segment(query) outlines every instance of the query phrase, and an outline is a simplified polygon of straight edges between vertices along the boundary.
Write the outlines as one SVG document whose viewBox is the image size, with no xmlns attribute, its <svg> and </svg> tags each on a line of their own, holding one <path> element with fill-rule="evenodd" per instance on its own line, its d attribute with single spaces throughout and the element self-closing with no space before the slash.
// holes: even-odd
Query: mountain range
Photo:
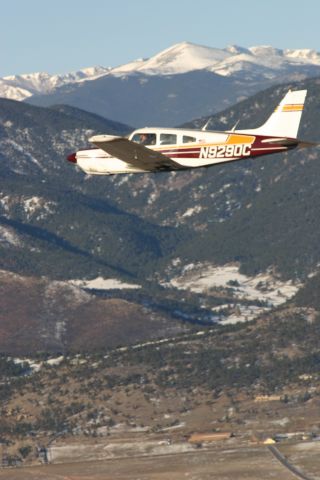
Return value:
<svg viewBox="0 0 320 480">
<path fill-rule="evenodd" d="M 92 67 L 64 75 L 49 75 L 45 73 L 38 73 L 0 78 L 0 96 L 18 100 L 24 100 L 36 105 L 49 106 L 56 104 L 68 104 L 130 125 L 139 126 L 156 124 L 174 126 L 193 118 L 215 113 L 271 85 L 320 75 L 320 54 L 315 51 L 307 49 L 293 50 L 282 50 L 267 46 L 258 46 L 247 48 L 232 46 L 222 49 L 207 47 L 185 42 L 172 46 L 148 59 L 141 59 L 115 67 Z"/>
</svg>

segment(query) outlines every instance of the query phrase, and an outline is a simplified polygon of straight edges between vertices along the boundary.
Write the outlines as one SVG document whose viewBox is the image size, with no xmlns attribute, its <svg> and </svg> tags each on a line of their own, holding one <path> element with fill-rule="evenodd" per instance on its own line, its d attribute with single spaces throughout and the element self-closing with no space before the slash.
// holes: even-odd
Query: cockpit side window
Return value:
<svg viewBox="0 0 320 480">
<path fill-rule="evenodd" d="M 196 138 L 191 136 L 183 136 L 183 143 L 191 143 L 196 142 Z"/>
<path fill-rule="evenodd" d="M 156 144 L 156 134 L 152 133 L 138 132 L 133 136 L 131 140 L 136 143 L 147 146 Z"/>
<path fill-rule="evenodd" d="M 175 134 L 163 133 L 161 134 L 160 135 L 160 145 L 173 145 L 177 144 L 177 135 Z"/>
</svg>

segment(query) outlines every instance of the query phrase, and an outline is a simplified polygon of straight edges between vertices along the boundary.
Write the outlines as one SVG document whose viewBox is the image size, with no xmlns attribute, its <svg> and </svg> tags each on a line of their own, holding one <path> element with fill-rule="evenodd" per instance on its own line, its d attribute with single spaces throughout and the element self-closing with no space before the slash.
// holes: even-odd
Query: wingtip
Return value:
<svg viewBox="0 0 320 480">
<path fill-rule="evenodd" d="M 102 134 L 104 135 L 96 135 L 89 138 L 89 142 L 92 143 L 99 143 L 113 140 L 122 137 L 111 135 L 106 135 Z"/>
</svg>

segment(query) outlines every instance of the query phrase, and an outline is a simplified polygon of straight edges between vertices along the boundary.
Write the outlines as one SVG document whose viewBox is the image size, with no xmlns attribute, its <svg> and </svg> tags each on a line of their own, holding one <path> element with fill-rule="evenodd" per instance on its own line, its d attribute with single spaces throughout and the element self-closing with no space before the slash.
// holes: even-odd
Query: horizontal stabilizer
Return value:
<svg viewBox="0 0 320 480">
<path fill-rule="evenodd" d="M 298 140 L 298 143 L 297 148 L 302 148 L 315 147 L 320 145 L 320 143 L 318 142 L 311 142 L 300 140 Z"/>
<path fill-rule="evenodd" d="M 287 147 L 291 147 L 304 148 L 318 146 L 319 144 L 320 143 L 306 141 L 294 138 L 280 138 L 276 137 L 278 138 L 270 138 L 264 139 L 260 142 L 262 143 L 271 144 L 276 144 Z"/>
</svg>

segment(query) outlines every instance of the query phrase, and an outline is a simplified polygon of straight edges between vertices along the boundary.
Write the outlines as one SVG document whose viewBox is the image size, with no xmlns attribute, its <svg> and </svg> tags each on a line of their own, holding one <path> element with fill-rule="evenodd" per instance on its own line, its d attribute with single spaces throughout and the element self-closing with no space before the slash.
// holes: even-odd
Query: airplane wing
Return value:
<svg viewBox="0 0 320 480">
<path fill-rule="evenodd" d="M 185 168 L 161 153 L 131 141 L 126 138 L 106 135 L 97 135 L 89 139 L 89 141 L 112 156 L 113 156 L 141 170 L 154 171 L 183 170 Z"/>
</svg>

